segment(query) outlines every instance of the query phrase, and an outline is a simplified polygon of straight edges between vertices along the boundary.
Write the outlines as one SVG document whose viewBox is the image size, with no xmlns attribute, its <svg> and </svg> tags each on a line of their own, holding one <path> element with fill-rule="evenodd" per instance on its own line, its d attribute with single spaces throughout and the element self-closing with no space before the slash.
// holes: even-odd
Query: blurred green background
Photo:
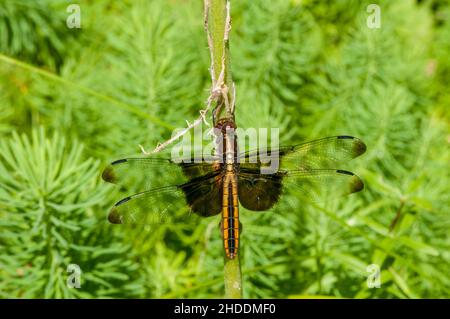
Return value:
<svg viewBox="0 0 450 319">
<path fill-rule="evenodd" d="M 368 152 L 347 167 L 365 179 L 366 189 L 361 193 L 318 206 L 299 201 L 294 189 L 272 211 L 261 213 L 241 211 L 243 230 L 241 246 L 244 297 L 276 297 L 413 298 L 450 297 L 449 179 L 450 29 L 450 1 L 394 1 L 232 0 L 231 62 L 237 93 L 236 121 L 239 127 L 279 127 L 283 145 L 333 135 L 345 134 L 360 137 L 368 145 Z M 172 128 L 185 126 L 185 121 L 196 118 L 206 99 L 210 85 L 209 56 L 203 26 L 202 0 L 135 1 L 77 1 L 81 9 L 81 29 L 69 29 L 66 25 L 68 0 L 0 0 L 0 298 L 138 297 L 143 298 L 210 298 L 223 296 L 223 251 L 217 218 L 206 218 L 199 225 L 179 224 L 155 228 L 117 226 L 106 223 L 107 211 L 122 194 L 99 179 L 103 167 L 110 161 L 139 152 L 138 143 L 150 149 L 171 136 Z M 375 2 L 381 7 L 381 29 L 371 29 L 366 26 L 368 4 Z M 78 264 L 82 271 L 80 289 L 70 289 L 66 285 L 68 264 Z M 370 263 L 381 268 L 381 287 L 369 289 L 366 282 Z"/>
</svg>

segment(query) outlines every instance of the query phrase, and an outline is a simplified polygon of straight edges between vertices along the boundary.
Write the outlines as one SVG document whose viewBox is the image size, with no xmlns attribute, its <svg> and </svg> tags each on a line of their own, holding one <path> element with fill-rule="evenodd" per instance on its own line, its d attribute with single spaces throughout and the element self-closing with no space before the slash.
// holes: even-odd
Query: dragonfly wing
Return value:
<svg viewBox="0 0 450 319">
<path fill-rule="evenodd" d="M 214 157 L 210 157 L 205 159 L 205 158 L 201 159 L 202 161 L 198 160 L 194 160 L 190 162 L 189 161 L 183 162 L 178 164 L 182 169 L 184 175 L 190 179 L 195 178 L 211 173 L 211 172 L 220 170 L 219 158 Z"/>
<path fill-rule="evenodd" d="M 223 173 L 215 171 L 206 175 L 194 179 L 189 182 L 182 185 L 180 187 L 184 194 L 187 202 L 194 213 L 204 217 L 219 214 L 222 210 L 222 185 Z"/>
<path fill-rule="evenodd" d="M 155 187 L 163 179 L 154 177 L 159 176 L 164 176 L 164 180 L 166 184 L 175 183 L 180 183 L 180 176 L 183 181 L 205 175 L 216 170 L 216 166 L 212 165 L 213 159 L 207 162 L 202 162 L 191 160 L 185 160 L 180 163 L 176 163 L 167 158 L 147 157 L 149 158 L 131 158 L 121 159 L 113 162 L 106 167 L 102 174 L 102 179 L 108 182 L 125 186 L 132 186 L 141 189 L 150 189 Z M 181 171 L 185 175 L 182 177 Z"/>
<path fill-rule="evenodd" d="M 301 199 L 308 201 L 317 202 L 338 198 L 338 197 L 361 191 L 364 185 L 361 179 L 356 175 L 348 171 L 331 169 L 320 169 L 304 170 L 280 171 L 274 174 L 262 174 L 257 171 L 246 171 L 245 169 L 239 173 L 239 187 L 244 189 L 241 193 L 239 189 L 239 199 L 243 206 L 248 209 L 257 211 L 269 209 L 277 202 L 280 195 L 287 190 L 299 191 Z"/>
<path fill-rule="evenodd" d="M 212 173 L 181 185 L 171 186 L 158 188 L 136 194 L 125 198 L 116 203 L 111 210 L 107 219 L 112 223 L 117 224 L 165 224 L 176 223 L 185 219 L 191 215 L 186 213 L 184 208 L 186 203 L 190 206 L 190 211 L 201 216 L 210 216 L 215 215 L 221 212 L 222 205 L 221 186 L 221 174 L 217 173 Z"/>
<path fill-rule="evenodd" d="M 293 146 L 280 147 L 274 150 L 262 149 L 242 153 L 239 157 L 241 163 L 252 163 L 258 167 L 264 166 L 268 166 L 267 161 L 273 159 L 278 159 L 280 168 L 293 169 L 299 169 L 335 168 L 337 163 L 343 163 L 361 155 L 366 151 L 366 145 L 360 139 L 350 136 L 333 136 Z M 266 160 L 262 160 L 264 157 Z"/>
<path fill-rule="evenodd" d="M 264 211 L 270 209 L 278 200 L 281 194 L 282 188 L 282 180 L 283 176 L 280 174 L 275 174 L 269 175 L 265 174 L 261 174 L 259 169 L 255 168 L 241 168 L 238 179 L 238 194 L 241 205 L 247 209 L 254 211 Z"/>
<path fill-rule="evenodd" d="M 297 170 L 284 172 L 283 181 L 283 186 L 287 189 L 292 189 L 295 193 L 296 189 L 300 193 L 300 197 L 308 201 L 319 202 L 330 200 L 361 191 L 364 187 L 364 183 L 358 176 L 351 172 L 345 170 L 333 169 L 313 169 L 311 170 Z"/>
<path fill-rule="evenodd" d="M 185 213 L 181 213 L 177 210 L 176 203 L 183 203 L 184 193 L 176 186 L 170 186 L 168 187 L 158 188 L 140 193 L 124 198 L 115 204 L 110 211 L 108 217 L 109 222 L 116 224 L 131 224 L 142 225 L 165 224 L 175 223 L 187 217 Z"/>
</svg>

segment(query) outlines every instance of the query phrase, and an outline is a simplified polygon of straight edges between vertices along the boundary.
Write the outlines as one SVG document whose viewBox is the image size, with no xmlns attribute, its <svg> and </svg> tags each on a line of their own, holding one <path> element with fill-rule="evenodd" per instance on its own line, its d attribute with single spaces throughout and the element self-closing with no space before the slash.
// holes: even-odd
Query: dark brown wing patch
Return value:
<svg viewBox="0 0 450 319">
<path fill-rule="evenodd" d="M 201 216 L 207 217 L 208 216 L 212 216 L 220 213 L 222 208 L 222 174 L 218 173 L 206 175 L 208 177 L 202 177 L 196 178 L 180 186 L 180 188 L 184 193 L 187 201 L 193 212 Z"/>
<path fill-rule="evenodd" d="M 264 211 L 272 208 L 279 198 L 282 192 L 282 181 L 283 175 L 282 173 L 278 173 L 270 175 L 261 175 L 259 169 L 254 170 L 242 169 L 239 175 L 238 184 L 238 194 L 241 205 L 247 209 L 254 211 Z"/>
</svg>

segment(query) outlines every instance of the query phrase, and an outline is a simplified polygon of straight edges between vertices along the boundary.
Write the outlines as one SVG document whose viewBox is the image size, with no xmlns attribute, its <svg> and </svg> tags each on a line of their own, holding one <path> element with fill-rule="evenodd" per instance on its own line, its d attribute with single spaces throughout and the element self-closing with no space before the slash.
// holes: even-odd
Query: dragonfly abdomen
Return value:
<svg viewBox="0 0 450 319">
<path fill-rule="evenodd" d="M 238 193 L 236 177 L 234 172 L 227 172 L 224 178 L 222 209 L 222 233 L 225 253 L 228 258 L 233 259 L 236 255 L 238 251 L 239 241 L 239 214 Z"/>
</svg>

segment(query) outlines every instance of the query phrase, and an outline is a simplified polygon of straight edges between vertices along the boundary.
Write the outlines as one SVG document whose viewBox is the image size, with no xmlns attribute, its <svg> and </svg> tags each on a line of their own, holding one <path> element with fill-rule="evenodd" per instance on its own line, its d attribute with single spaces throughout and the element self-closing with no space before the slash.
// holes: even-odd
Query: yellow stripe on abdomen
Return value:
<svg viewBox="0 0 450 319">
<path fill-rule="evenodd" d="M 238 251 L 239 241 L 239 208 L 238 204 L 237 181 L 234 172 L 227 172 L 224 178 L 223 186 L 222 215 L 222 228 L 224 248 L 227 258 L 233 259 L 236 255 Z"/>
</svg>

